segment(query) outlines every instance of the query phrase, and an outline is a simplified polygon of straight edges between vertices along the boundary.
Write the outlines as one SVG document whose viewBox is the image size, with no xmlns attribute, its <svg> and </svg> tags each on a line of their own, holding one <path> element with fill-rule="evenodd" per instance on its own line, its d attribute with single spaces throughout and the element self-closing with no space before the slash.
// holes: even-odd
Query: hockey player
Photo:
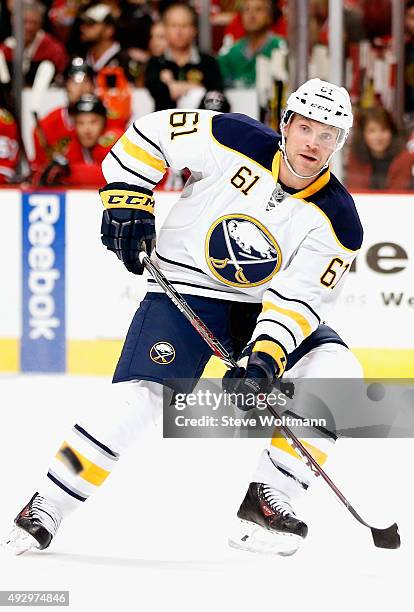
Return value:
<svg viewBox="0 0 414 612">
<path fill-rule="evenodd" d="M 65 87 L 67 100 L 67 106 L 58 107 L 41 119 L 33 130 L 34 156 L 30 163 L 33 176 L 33 182 L 38 183 L 41 175 L 45 169 L 52 161 L 53 155 L 57 154 L 65 156 L 68 152 L 72 141 L 76 136 L 75 122 L 74 118 L 76 104 L 82 96 L 94 93 L 95 88 L 94 81 L 94 71 L 81 57 L 74 57 L 66 73 Z M 107 129 L 118 133 L 120 121 L 107 116 L 106 125 Z"/>
<path fill-rule="evenodd" d="M 362 242 L 362 228 L 351 196 L 328 168 L 332 156 L 343 146 L 352 125 L 352 109 L 347 91 L 332 84 L 316 79 L 308 81 L 288 98 L 280 135 L 242 114 L 221 114 L 210 111 L 164 110 L 136 121 L 112 149 L 102 165 L 108 185 L 100 191 L 103 203 L 102 241 L 135 275 L 144 272 L 136 254 L 143 248 L 151 252 L 155 238 L 153 190 L 168 166 L 191 169 L 191 176 L 158 235 L 152 259 L 169 278 L 220 341 L 230 348 L 245 345 L 238 366 L 227 373 L 225 385 L 236 378 L 241 392 L 266 392 L 285 371 L 292 377 L 360 377 L 361 368 L 341 338 L 322 322 L 339 295 L 346 274 Z M 162 407 L 163 386 L 174 392 L 189 392 L 212 354 L 209 348 L 156 284 L 149 280 L 149 290 L 131 324 L 113 379 L 113 393 L 123 399 L 98 422 L 76 423 L 55 457 L 41 487 L 15 519 L 15 527 L 5 544 L 16 552 L 49 546 L 63 518 L 80 505 L 102 484 L 125 449 Z M 238 512 L 241 530 L 231 541 L 233 546 L 250 550 L 292 554 L 307 534 L 307 525 L 295 515 L 291 500 L 310 485 L 310 470 L 282 437 L 275 437 L 262 455 Z M 306 447 L 322 464 L 336 435 L 325 430 Z"/>
<path fill-rule="evenodd" d="M 101 168 L 102 162 L 118 138 L 122 135 L 122 131 L 116 128 L 107 129 L 107 111 L 102 102 L 95 95 L 85 94 L 77 101 L 72 110 L 75 133 L 72 138 L 65 156 L 56 154 L 41 176 L 41 184 L 46 185 L 58 185 L 56 184 L 83 186 L 102 186 L 105 182 Z"/>
<path fill-rule="evenodd" d="M 92 94 L 94 90 L 94 72 L 80 57 L 75 57 L 72 61 L 65 76 L 65 85 L 67 100 L 67 105 L 55 109 L 42 118 L 34 129 L 33 134 L 34 147 L 35 151 L 33 160 L 31 162 L 31 167 L 35 183 L 55 153 L 65 155 L 75 132 L 73 117 L 74 106 L 83 94 Z"/>
</svg>

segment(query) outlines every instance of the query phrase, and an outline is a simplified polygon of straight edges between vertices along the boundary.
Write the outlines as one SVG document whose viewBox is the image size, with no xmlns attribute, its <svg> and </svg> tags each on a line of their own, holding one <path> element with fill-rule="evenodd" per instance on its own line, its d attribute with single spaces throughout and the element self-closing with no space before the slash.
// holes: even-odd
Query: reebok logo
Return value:
<svg viewBox="0 0 414 612">
<path fill-rule="evenodd" d="M 58 196 L 51 194 L 35 194 L 29 197 L 29 204 L 32 208 L 29 214 L 28 240 L 31 245 L 28 254 L 29 273 L 28 284 L 30 295 L 28 306 L 29 311 L 30 339 L 36 340 L 40 338 L 52 341 L 55 337 L 55 329 L 59 327 L 60 321 L 55 315 L 55 300 L 53 294 L 56 282 L 60 276 L 59 270 L 54 267 L 55 259 L 55 252 L 53 246 L 55 238 L 55 231 L 54 224 L 58 221 L 60 214 L 60 204 Z"/>
</svg>

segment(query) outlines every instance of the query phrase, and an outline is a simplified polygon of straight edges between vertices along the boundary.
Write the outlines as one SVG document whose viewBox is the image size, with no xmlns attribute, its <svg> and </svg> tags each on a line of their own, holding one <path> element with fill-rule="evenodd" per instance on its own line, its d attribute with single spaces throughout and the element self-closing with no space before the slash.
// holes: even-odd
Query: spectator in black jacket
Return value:
<svg viewBox="0 0 414 612">
<path fill-rule="evenodd" d="M 198 105 L 206 90 L 222 90 L 223 86 L 220 70 L 215 58 L 199 51 L 195 44 L 197 32 L 197 16 L 194 10 L 187 4 L 176 3 L 169 6 L 165 11 L 163 15 L 167 45 L 167 49 L 161 57 L 152 57 L 148 63 L 145 80 L 145 84 L 154 99 L 156 111 L 176 107 L 182 97 L 193 90 L 199 94 L 197 100 L 192 99 L 192 107 Z"/>
</svg>

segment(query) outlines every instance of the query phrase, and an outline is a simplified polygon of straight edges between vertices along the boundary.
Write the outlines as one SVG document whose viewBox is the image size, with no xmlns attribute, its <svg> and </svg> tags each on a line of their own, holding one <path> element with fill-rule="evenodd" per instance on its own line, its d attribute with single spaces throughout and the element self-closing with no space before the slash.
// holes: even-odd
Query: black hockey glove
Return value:
<svg viewBox="0 0 414 612">
<path fill-rule="evenodd" d="M 272 388 L 275 379 L 279 378 L 283 373 L 286 363 L 286 356 L 284 351 L 280 345 L 272 338 L 263 335 L 258 337 L 255 342 L 250 356 L 248 360 L 246 368 L 240 366 L 232 368 L 226 372 L 223 378 L 222 387 L 225 392 L 240 395 L 237 399 L 237 407 L 242 410 L 249 410 L 254 407 L 257 396 L 261 394 L 267 394 Z"/>
<path fill-rule="evenodd" d="M 105 208 L 103 215 L 101 229 L 101 241 L 107 249 L 115 253 L 130 272 L 139 275 L 143 273 L 144 268 L 138 259 L 138 253 L 144 249 L 149 256 L 155 244 L 155 225 L 153 192 L 143 187 L 132 186 L 125 183 L 110 183 L 104 188 L 100 190 L 100 195 Z"/>
<path fill-rule="evenodd" d="M 39 185 L 44 186 L 49 186 L 60 185 L 64 183 L 66 178 L 71 174 L 69 163 L 66 157 L 60 154 L 55 153 L 52 158 L 51 162 L 47 166 L 42 173 L 39 180 Z"/>
</svg>

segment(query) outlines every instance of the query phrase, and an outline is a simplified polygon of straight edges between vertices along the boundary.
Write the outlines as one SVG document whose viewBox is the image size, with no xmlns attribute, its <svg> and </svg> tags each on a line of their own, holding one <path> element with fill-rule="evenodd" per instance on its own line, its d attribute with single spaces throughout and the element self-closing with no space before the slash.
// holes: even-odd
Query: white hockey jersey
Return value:
<svg viewBox="0 0 414 612">
<path fill-rule="evenodd" d="M 135 121 L 108 154 L 101 167 L 107 182 L 124 182 L 153 189 L 161 179 L 168 165 L 178 169 L 187 168 L 192 172 L 179 200 L 172 208 L 157 237 L 157 246 L 152 258 L 181 293 L 245 302 L 264 302 L 252 339 L 263 334 L 277 338 L 288 354 L 314 331 L 335 303 L 347 272 L 362 242 L 362 229 L 353 200 L 341 183 L 327 170 L 304 190 L 291 194 L 285 193 L 278 182 L 280 159 L 280 137 L 272 130 L 242 114 L 222 114 L 201 110 L 168 110 L 151 114 Z M 158 291 L 158 286 L 152 283 L 149 290 Z"/>
</svg>

